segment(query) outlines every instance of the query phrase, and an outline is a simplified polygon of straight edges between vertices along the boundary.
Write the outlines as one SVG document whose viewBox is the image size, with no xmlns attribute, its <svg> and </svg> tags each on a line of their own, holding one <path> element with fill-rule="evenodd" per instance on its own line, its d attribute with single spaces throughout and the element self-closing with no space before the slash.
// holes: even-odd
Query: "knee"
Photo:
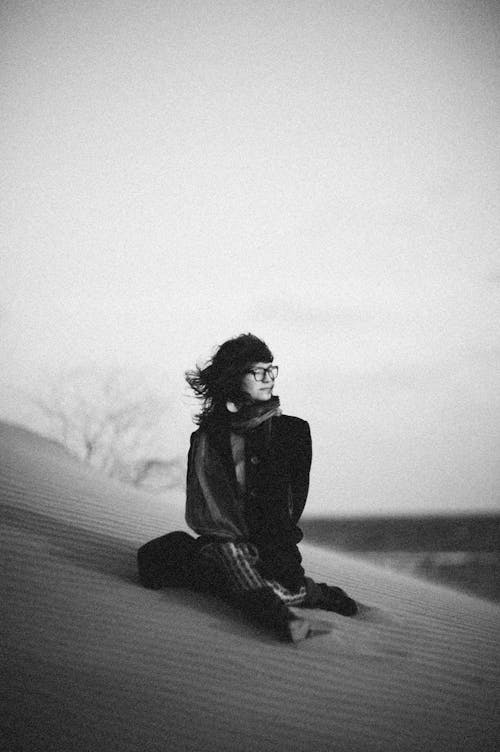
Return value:
<svg viewBox="0 0 500 752">
<path fill-rule="evenodd" d="M 174 531 L 148 542 L 139 548 L 137 554 L 137 561 L 139 576 L 142 584 L 146 587 L 154 589 L 171 586 L 189 586 L 191 582 L 191 575 L 193 570 L 196 547 L 196 540 L 186 532 L 180 531 Z"/>
</svg>

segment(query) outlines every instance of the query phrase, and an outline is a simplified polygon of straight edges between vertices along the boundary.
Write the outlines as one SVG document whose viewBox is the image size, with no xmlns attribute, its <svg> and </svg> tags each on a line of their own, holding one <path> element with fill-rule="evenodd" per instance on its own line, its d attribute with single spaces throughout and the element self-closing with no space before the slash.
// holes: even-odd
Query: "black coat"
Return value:
<svg viewBox="0 0 500 752">
<path fill-rule="evenodd" d="M 260 556 L 262 573 L 268 578 L 275 577 L 285 584 L 294 585 L 303 572 L 300 565 L 301 557 L 296 544 L 302 539 L 302 533 L 297 524 L 303 511 L 307 499 L 312 452 L 309 424 L 300 418 L 284 415 L 274 417 L 257 428 L 245 434 L 245 484 L 244 507 L 250 542 L 257 546 Z M 223 430 L 220 425 L 211 429 L 206 427 L 212 445 L 217 448 L 237 492 L 237 482 L 231 450 L 229 430 Z M 187 462 L 192 462 L 191 452 Z"/>
</svg>

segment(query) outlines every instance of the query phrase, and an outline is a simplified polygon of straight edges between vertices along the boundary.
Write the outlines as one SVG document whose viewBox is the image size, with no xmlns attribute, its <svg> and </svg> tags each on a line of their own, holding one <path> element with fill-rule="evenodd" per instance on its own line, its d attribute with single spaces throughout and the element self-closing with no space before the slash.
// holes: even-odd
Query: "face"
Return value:
<svg viewBox="0 0 500 752">
<path fill-rule="evenodd" d="M 246 373 L 242 379 L 242 391 L 246 393 L 255 401 L 266 401 L 271 398 L 274 386 L 274 381 L 269 374 L 265 374 L 263 382 L 257 382 L 252 373 Z M 270 362 L 257 362 L 251 365 L 251 369 L 260 368 L 267 368 L 273 364 Z"/>
</svg>

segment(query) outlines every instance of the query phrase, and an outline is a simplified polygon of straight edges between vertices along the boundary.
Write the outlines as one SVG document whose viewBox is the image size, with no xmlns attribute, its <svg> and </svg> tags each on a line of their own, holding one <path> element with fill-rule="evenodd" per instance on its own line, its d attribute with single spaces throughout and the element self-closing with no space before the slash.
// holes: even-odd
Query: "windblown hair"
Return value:
<svg viewBox="0 0 500 752">
<path fill-rule="evenodd" d="M 224 413 L 227 400 L 242 405 L 248 398 L 241 389 L 241 380 L 249 366 L 257 362 L 272 362 L 273 355 L 266 344 L 252 333 L 242 334 L 223 343 L 217 350 L 215 354 L 203 368 L 198 367 L 185 373 L 187 383 L 202 402 L 202 410 L 194 419 L 199 426 L 214 418 L 220 418 Z"/>
</svg>

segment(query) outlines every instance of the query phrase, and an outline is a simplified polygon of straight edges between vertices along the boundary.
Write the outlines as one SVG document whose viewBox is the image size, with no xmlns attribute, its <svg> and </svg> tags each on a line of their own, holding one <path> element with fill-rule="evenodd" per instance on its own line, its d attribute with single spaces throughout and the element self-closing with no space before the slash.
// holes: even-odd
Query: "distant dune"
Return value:
<svg viewBox="0 0 500 752">
<path fill-rule="evenodd" d="M 302 520 L 302 526 L 309 534 L 322 542 L 357 551 L 371 550 L 375 551 L 404 550 L 411 552 L 428 551 L 426 552 L 466 550 L 476 552 L 496 552 L 500 550 L 500 514 L 490 513 L 459 514 L 388 516 L 381 515 L 348 517 L 310 517 Z"/>
<path fill-rule="evenodd" d="M 322 546 L 349 552 L 398 571 L 406 571 L 420 577 L 450 585 L 469 593 L 500 602 L 500 513 L 471 513 L 465 514 L 388 516 L 320 517 L 304 518 L 300 523 L 308 540 Z"/>
<path fill-rule="evenodd" d="M 362 616 L 352 619 L 316 611 L 311 616 L 329 623 L 334 631 L 296 645 L 282 644 L 256 627 L 242 621 L 222 602 L 182 590 L 147 591 L 138 585 L 134 552 L 141 543 L 168 530 L 183 527 L 183 498 L 175 492 L 159 500 L 112 482 L 67 455 L 62 448 L 21 428 L 0 423 L 2 642 L 2 750 L 9 752 L 355 752 L 371 751 L 486 752 L 499 749 L 500 651 L 500 608 L 494 604 L 380 569 L 351 557 L 304 545 L 305 566 L 313 578 L 339 584 L 365 605 Z"/>
</svg>

